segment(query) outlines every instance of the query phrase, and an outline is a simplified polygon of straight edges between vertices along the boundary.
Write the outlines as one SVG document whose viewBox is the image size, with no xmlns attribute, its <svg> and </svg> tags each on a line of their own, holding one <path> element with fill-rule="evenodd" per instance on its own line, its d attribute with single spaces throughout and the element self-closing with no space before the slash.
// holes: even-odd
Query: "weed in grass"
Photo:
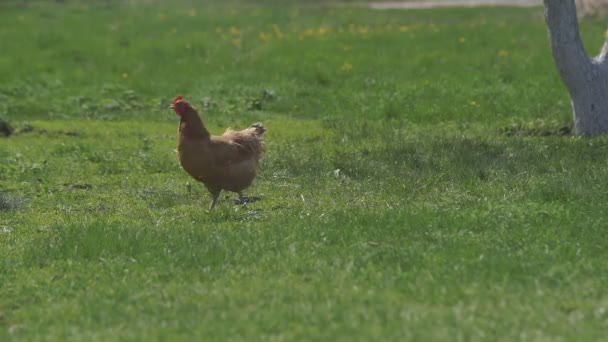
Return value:
<svg viewBox="0 0 608 342">
<path fill-rule="evenodd" d="M 22 202 L 23 202 L 23 199 L 10 194 L 6 192 L 0 192 L 0 212 L 5 211 L 11 211 L 16 210 L 20 207 Z"/>
</svg>

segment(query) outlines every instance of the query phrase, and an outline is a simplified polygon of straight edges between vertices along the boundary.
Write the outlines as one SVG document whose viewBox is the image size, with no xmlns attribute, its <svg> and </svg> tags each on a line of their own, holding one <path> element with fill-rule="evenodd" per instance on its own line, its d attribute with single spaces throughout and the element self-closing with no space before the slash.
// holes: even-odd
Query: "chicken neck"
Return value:
<svg viewBox="0 0 608 342">
<path fill-rule="evenodd" d="M 180 121 L 179 128 L 180 137 L 186 139 L 201 139 L 205 140 L 210 138 L 210 133 L 205 127 L 198 113 L 194 110 L 190 110 L 183 113 L 182 112 Z"/>
</svg>

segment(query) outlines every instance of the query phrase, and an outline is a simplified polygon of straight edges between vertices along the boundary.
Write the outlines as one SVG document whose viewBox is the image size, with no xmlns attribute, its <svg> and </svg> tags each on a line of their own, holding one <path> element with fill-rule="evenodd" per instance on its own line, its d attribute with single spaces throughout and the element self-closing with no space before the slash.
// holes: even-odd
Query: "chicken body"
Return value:
<svg viewBox="0 0 608 342">
<path fill-rule="evenodd" d="M 210 210 L 214 207 L 222 190 L 238 193 L 240 201 L 244 204 L 244 197 L 242 191 L 249 187 L 256 176 L 257 164 L 262 154 L 263 148 L 263 134 L 265 130 L 262 123 L 257 123 L 241 131 L 234 131 L 230 129 L 220 136 L 211 136 L 207 130 L 195 109 L 186 101 L 181 99 L 171 104 L 180 118 L 178 133 L 178 159 L 183 169 L 191 176 L 204 184 L 212 196 Z"/>
</svg>

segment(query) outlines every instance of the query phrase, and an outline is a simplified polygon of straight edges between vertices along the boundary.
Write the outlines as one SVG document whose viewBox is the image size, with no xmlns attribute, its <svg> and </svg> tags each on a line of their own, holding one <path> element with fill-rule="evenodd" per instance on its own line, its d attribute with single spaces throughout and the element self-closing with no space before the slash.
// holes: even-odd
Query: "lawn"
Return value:
<svg viewBox="0 0 608 342">
<path fill-rule="evenodd" d="M 10 123 L 14 134 L 0 138 L 0 340 L 422 340 L 600 340 L 608 329 L 608 139 L 571 136 L 570 104 L 550 55 L 541 8 L 456 9 L 372 11 L 362 7 L 309 4 L 158 2 L 67 2 L 0 3 L 0 117 Z M 182 171 L 175 158 L 177 116 L 166 108 L 177 93 L 193 101 L 213 134 L 262 120 L 267 128 L 265 158 L 260 162 L 258 179 L 246 193 L 261 200 L 243 206 L 233 204 L 234 194 L 223 194 L 217 208 L 208 212 L 209 194 Z M 581 23 L 582 36 L 590 53 L 600 46 L 606 24 L 600 20 Z"/>
</svg>

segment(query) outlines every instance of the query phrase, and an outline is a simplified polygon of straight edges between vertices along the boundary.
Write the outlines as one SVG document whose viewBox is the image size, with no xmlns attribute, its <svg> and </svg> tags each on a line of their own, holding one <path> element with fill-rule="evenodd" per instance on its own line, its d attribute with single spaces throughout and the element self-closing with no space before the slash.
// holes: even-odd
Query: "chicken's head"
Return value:
<svg viewBox="0 0 608 342">
<path fill-rule="evenodd" d="M 176 115 L 181 116 L 181 114 L 188 110 L 191 106 L 181 95 L 177 95 L 174 99 L 169 107 L 169 108 L 174 110 L 176 114 Z"/>
</svg>

